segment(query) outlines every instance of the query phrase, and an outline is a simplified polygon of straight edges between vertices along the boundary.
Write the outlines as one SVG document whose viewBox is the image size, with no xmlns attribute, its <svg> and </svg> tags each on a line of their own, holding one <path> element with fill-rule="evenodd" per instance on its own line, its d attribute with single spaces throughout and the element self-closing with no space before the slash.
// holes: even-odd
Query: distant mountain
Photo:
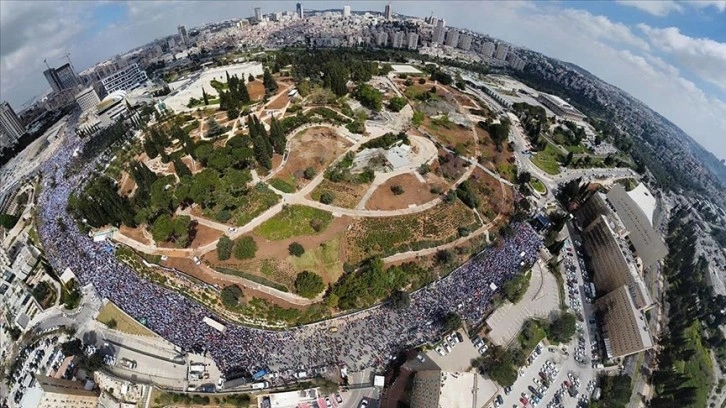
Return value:
<svg viewBox="0 0 726 408">
<path fill-rule="evenodd" d="M 516 53 L 528 63 L 523 71 L 510 71 L 512 76 L 537 89 L 562 96 L 591 118 L 601 120 L 609 126 L 611 133 L 620 133 L 618 137 L 629 137 L 633 144 L 630 152 L 637 164 L 647 167 L 662 186 L 667 189 L 703 194 L 711 198 L 713 202 L 726 207 L 726 167 L 717 158 L 670 121 L 624 91 L 603 81 L 579 66 L 551 58 L 530 50 L 520 49 Z"/>
</svg>

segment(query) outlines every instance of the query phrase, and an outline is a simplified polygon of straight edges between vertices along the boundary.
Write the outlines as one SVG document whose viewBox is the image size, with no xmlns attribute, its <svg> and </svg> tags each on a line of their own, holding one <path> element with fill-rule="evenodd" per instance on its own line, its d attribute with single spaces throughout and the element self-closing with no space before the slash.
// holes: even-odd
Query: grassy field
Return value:
<svg viewBox="0 0 726 408">
<path fill-rule="evenodd" d="M 278 178 L 274 178 L 270 181 L 270 185 L 276 189 L 284 193 L 293 193 L 297 190 L 296 189 L 295 185 L 290 183 L 287 181 Z"/>
<path fill-rule="evenodd" d="M 314 248 L 306 248 L 304 254 L 300 257 L 290 256 L 288 260 L 296 270 L 301 271 L 307 270 L 315 272 L 323 277 L 324 282 L 329 283 L 335 282 L 340 277 L 343 267 L 340 257 L 340 243 L 344 233 L 340 233 L 330 240 Z"/>
<path fill-rule="evenodd" d="M 531 161 L 538 167 L 549 174 L 555 175 L 560 173 L 559 166 L 559 160 L 561 156 L 559 152 L 555 147 L 548 143 L 545 148 L 545 149 L 539 152 L 532 157 Z"/>
<path fill-rule="evenodd" d="M 697 390 L 697 397 L 695 407 L 707 407 L 707 400 L 713 381 L 713 371 L 712 362 L 708 351 L 703 345 L 700 334 L 700 324 L 696 322 L 685 330 L 685 336 L 688 341 L 686 347 L 693 350 L 695 354 L 692 358 L 687 361 L 679 361 L 674 364 L 676 371 L 685 374 L 689 379 L 683 386 L 695 387 Z"/>
<path fill-rule="evenodd" d="M 362 184 L 358 184 L 342 182 L 333 182 L 324 178 L 311 194 L 311 198 L 316 201 L 319 201 L 322 194 L 327 191 L 334 194 L 334 199 L 332 205 L 345 208 L 355 208 L 362 198 L 370 185 L 366 183 Z"/>
<path fill-rule="evenodd" d="M 279 201 L 280 197 L 268 188 L 259 188 L 255 187 L 246 195 L 246 205 L 241 206 L 237 211 L 236 218 L 236 225 L 241 226 L 245 225 L 268 209 L 275 205 Z"/>
<path fill-rule="evenodd" d="M 532 188 L 537 192 L 541 194 L 545 194 L 547 190 L 543 183 L 538 179 L 534 178 L 532 178 L 529 183 Z"/>
<path fill-rule="evenodd" d="M 279 213 L 259 226 L 254 232 L 258 235 L 269 240 L 281 240 L 297 236 L 312 235 L 324 230 L 329 224 L 333 218 L 332 214 L 315 208 L 299 205 L 286 206 L 280 213 Z M 313 228 L 315 221 L 319 225 L 317 229 Z"/>
<path fill-rule="evenodd" d="M 121 311 L 116 305 L 109 301 L 101 310 L 96 320 L 107 325 L 111 320 L 115 320 L 116 324 L 115 329 L 129 334 L 145 336 L 157 336 L 153 332 Z"/>
</svg>

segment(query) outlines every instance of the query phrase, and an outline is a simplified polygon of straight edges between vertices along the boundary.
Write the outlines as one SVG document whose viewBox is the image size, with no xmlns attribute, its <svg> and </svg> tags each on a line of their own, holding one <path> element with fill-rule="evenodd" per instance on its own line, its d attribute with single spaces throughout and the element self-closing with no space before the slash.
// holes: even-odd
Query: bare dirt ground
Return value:
<svg viewBox="0 0 726 408">
<path fill-rule="evenodd" d="M 319 200 L 323 192 L 332 192 L 335 197 L 331 205 L 346 208 L 355 208 L 365 194 L 370 184 L 358 184 L 342 182 L 336 183 L 326 179 L 323 179 L 322 181 L 308 197 L 314 200 Z"/>
<path fill-rule="evenodd" d="M 275 177 L 285 180 L 294 180 L 298 189 L 306 185 L 309 181 L 304 178 L 303 174 L 306 168 L 311 167 L 315 170 L 315 175 L 323 171 L 339 156 L 350 146 L 349 142 L 343 138 L 337 135 L 335 131 L 326 127 L 314 127 L 306 130 L 301 134 L 295 135 L 290 142 L 290 151 L 288 159 L 281 171 Z"/>
<path fill-rule="evenodd" d="M 224 287 L 234 283 L 232 280 L 221 277 L 214 276 L 204 271 L 194 264 L 193 260 L 186 258 L 180 258 L 170 257 L 163 265 L 167 267 L 176 269 L 183 272 L 188 275 L 205 282 L 214 285 L 218 285 Z M 264 299 L 279 306 L 287 308 L 304 309 L 304 306 L 298 306 L 266 293 L 242 286 L 239 287 L 243 291 L 245 298 L 250 299 L 254 297 Z"/>
<path fill-rule="evenodd" d="M 264 85 L 262 81 L 258 79 L 254 80 L 256 81 L 250 82 L 246 84 L 248 92 L 252 101 L 260 100 L 264 98 L 265 92 Z"/>
<path fill-rule="evenodd" d="M 197 248 L 207 244 L 219 238 L 223 233 L 220 231 L 206 226 L 201 224 L 196 224 L 196 231 L 194 239 L 190 245 L 189 248 Z"/>
<path fill-rule="evenodd" d="M 491 220 L 498 214 L 511 214 L 513 209 L 513 204 L 511 190 L 510 186 L 503 186 L 501 182 L 489 174 L 478 168 L 472 174 L 469 180 L 477 187 L 477 193 L 480 203 L 479 210 L 481 215 Z"/>
<path fill-rule="evenodd" d="M 133 179 L 127 172 L 123 171 L 122 174 L 121 180 L 119 183 L 120 187 L 118 191 L 121 196 L 127 197 L 132 195 L 137 186 Z"/>
<path fill-rule="evenodd" d="M 334 239 L 340 234 L 344 233 L 353 220 L 350 216 L 336 217 L 324 231 L 316 235 L 293 237 L 288 239 L 276 241 L 268 241 L 261 237 L 253 235 L 258 247 L 255 258 L 251 260 L 240 260 L 233 257 L 224 261 L 219 261 L 216 249 L 203 256 L 212 266 L 221 266 L 239 270 L 262 277 L 287 286 L 291 289 L 296 275 L 303 270 L 297 270 L 290 261 L 289 245 L 294 242 L 301 244 L 306 251 L 310 251 Z M 322 273 L 323 271 L 316 270 L 312 272 L 320 273 L 326 283 L 331 283 L 336 280 L 340 272 L 334 276 L 330 273 Z M 340 240 L 338 255 L 341 262 L 345 260 L 345 247 L 344 240 Z"/>
<path fill-rule="evenodd" d="M 366 208 L 372 210 L 391 210 L 407 208 L 412 205 L 419 205 L 433 200 L 439 196 L 430 192 L 432 186 L 421 182 L 414 174 L 404 174 L 393 177 L 377 188 L 366 204 Z M 402 186 L 404 193 L 396 196 L 390 189 L 396 185 Z"/>
<path fill-rule="evenodd" d="M 148 245 L 152 243 L 152 240 L 150 234 L 144 230 L 141 226 L 135 228 L 131 228 L 122 224 L 118 231 L 126 236 L 135 240 L 141 243 Z"/>
<path fill-rule="evenodd" d="M 473 131 L 452 122 L 442 125 L 438 125 L 430 118 L 426 118 L 422 123 L 421 128 L 436 138 L 444 145 L 452 149 L 455 149 L 470 157 L 473 156 L 476 150 L 476 145 Z"/>
<path fill-rule="evenodd" d="M 513 169 L 513 153 L 505 143 L 502 147 L 501 152 L 497 150 L 496 145 L 487 132 L 476 125 L 475 127 L 479 141 L 479 148 L 481 156 L 480 162 L 483 166 L 492 171 L 497 172 L 503 177 L 511 180 Z"/>
<path fill-rule="evenodd" d="M 277 97 L 269 103 L 266 107 L 268 109 L 281 109 L 286 106 L 289 101 L 289 96 L 285 93 L 283 93 Z"/>
<path fill-rule="evenodd" d="M 467 162 L 460 158 L 439 148 L 439 153 L 438 166 L 432 168 L 436 175 L 441 176 L 450 181 L 454 181 L 463 175 L 466 170 L 466 166 Z"/>
<path fill-rule="evenodd" d="M 280 166 L 283 160 L 283 156 L 275 153 L 271 159 L 272 163 L 272 169 L 275 169 Z"/>
</svg>

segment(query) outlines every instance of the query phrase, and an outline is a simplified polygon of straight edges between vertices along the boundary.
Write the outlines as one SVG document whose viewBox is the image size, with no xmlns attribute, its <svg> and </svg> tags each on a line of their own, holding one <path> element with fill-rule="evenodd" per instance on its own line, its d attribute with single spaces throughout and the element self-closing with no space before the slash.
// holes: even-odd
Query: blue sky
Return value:
<svg viewBox="0 0 726 408">
<path fill-rule="evenodd" d="M 423 17 L 432 14 L 446 19 L 448 25 L 471 29 L 578 65 L 606 81 L 630 93 L 676 124 L 719 158 L 726 158 L 726 4 L 726 0 L 692 2 L 647 0 L 643 1 L 585 1 L 528 2 L 506 1 L 478 2 L 454 1 L 392 1 L 393 12 Z M 222 2 L 202 1 L 51 2 L 29 1 L 22 2 L 2 0 L 0 4 L 0 98 L 18 106 L 49 88 L 42 75 L 44 57 L 52 64 L 61 65 L 64 53 L 69 52 L 78 70 L 163 36 L 175 33 L 178 23 L 191 27 L 208 22 L 250 16 L 257 5 L 267 12 L 295 9 L 295 1 Z M 386 1 L 302 1 L 306 9 L 340 8 L 347 4 L 354 10 L 383 10 Z"/>
</svg>

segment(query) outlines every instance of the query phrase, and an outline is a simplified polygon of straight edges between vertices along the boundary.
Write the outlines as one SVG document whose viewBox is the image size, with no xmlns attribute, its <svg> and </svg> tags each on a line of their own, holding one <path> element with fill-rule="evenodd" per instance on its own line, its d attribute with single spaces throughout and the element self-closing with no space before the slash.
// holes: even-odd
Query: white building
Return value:
<svg viewBox="0 0 726 408">
<path fill-rule="evenodd" d="M 413 32 L 409 32 L 407 38 L 407 48 L 412 50 L 418 48 L 418 41 L 419 37 L 418 33 Z"/>
<path fill-rule="evenodd" d="M 376 45 L 380 47 L 386 46 L 388 42 L 388 33 L 384 31 L 379 31 L 381 32 L 376 33 L 375 40 L 376 38 Z"/>
<path fill-rule="evenodd" d="M 389 3 L 385 6 L 384 15 L 385 19 L 390 21 L 392 18 L 392 8 L 390 3 Z"/>
<path fill-rule="evenodd" d="M 147 73 L 139 68 L 138 64 L 134 63 L 106 77 L 101 80 L 103 86 L 108 94 L 112 93 L 119 90 L 125 91 L 129 91 L 137 88 L 147 81 L 148 81 Z"/>
<path fill-rule="evenodd" d="M 432 41 L 433 42 L 437 44 L 443 44 L 444 42 L 444 38 L 445 34 L 444 29 L 445 25 L 445 21 L 446 20 L 442 19 L 437 21 L 437 23 L 433 32 L 433 36 Z"/>
<path fill-rule="evenodd" d="M 126 99 L 126 92 L 119 90 L 111 94 L 110 94 L 99 103 L 96 108 L 96 115 L 100 121 L 102 127 L 110 126 L 112 124 L 121 116 L 128 112 L 128 109 Z"/>
<path fill-rule="evenodd" d="M 480 53 L 486 57 L 491 57 L 494 55 L 495 49 L 495 44 L 491 42 L 486 42 L 481 44 Z"/>
<path fill-rule="evenodd" d="M 351 14 L 351 7 L 348 5 L 347 5 L 343 7 L 343 18 L 349 18 Z"/>
<path fill-rule="evenodd" d="M 458 48 L 459 48 L 465 51 L 469 51 L 471 47 L 472 40 L 471 36 L 467 34 L 464 34 L 460 36 L 458 44 Z"/>
<path fill-rule="evenodd" d="M 26 129 L 22 124 L 11 106 L 6 102 L 2 102 L 0 105 L 0 148 L 13 146 L 19 138 L 26 133 Z"/>
<path fill-rule="evenodd" d="M 506 60 L 507 55 L 508 51 L 508 46 L 502 43 L 497 44 L 496 52 L 496 56 L 495 54 L 496 59 L 502 60 L 502 61 Z"/>
<path fill-rule="evenodd" d="M 75 98 L 82 112 L 92 111 L 100 102 L 99 98 L 93 87 L 89 87 L 76 94 Z"/>
<path fill-rule="evenodd" d="M 403 48 L 404 45 L 405 35 L 403 32 L 397 31 L 393 33 L 392 40 L 392 47 L 395 48 Z"/>
<path fill-rule="evenodd" d="M 459 39 L 459 34 L 458 30 L 454 29 L 451 29 L 447 31 L 445 45 L 452 47 L 456 47 L 458 45 Z"/>
</svg>

